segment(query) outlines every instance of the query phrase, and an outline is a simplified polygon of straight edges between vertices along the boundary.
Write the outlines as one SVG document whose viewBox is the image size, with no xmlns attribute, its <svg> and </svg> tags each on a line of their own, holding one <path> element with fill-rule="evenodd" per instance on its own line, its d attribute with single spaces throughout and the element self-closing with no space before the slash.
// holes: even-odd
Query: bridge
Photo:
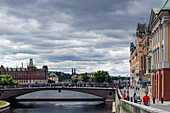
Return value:
<svg viewBox="0 0 170 113">
<path fill-rule="evenodd" d="M 113 101 L 115 97 L 115 89 L 113 88 L 108 88 L 92 87 L 32 87 L 28 88 L 14 88 L 0 89 L 0 99 L 3 100 L 12 100 L 19 96 L 29 93 L 38 91 L 47 90 L 56 90 L 60 91 L 63 90 L 67 90 L 81 92 L 95 95 L 103 98 L 107 101 Z"/>
</svg>

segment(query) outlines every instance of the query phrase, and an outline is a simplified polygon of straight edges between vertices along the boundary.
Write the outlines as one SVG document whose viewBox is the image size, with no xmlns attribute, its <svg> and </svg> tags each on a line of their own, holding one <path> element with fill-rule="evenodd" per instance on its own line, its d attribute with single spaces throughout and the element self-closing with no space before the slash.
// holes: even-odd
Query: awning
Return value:
<svg viewBox="0 0 170 113">
<path fill-rule="evenodd" d="M 141 81 L 141 84 L 146 84 L 146 81 Z"/>
</svg>

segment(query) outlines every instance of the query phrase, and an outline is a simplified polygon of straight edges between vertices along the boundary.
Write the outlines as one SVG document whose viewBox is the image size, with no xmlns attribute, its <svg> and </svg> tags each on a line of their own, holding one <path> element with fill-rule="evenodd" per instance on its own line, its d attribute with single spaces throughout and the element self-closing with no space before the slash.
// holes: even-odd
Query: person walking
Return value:
<svg viewBox="0 0 170 113">
<path fill-rule="evenodd" d="M 129 93 L 127 93 L 127 95 L 126 100 L 129 101 L 130 97 L 129 98 Z"/>
<path fill-rule="evenodd" d="M 138 104 L 141 104 L 142 102 L 142 98 L 141 100 L 140 96 L 138 96 L 137 101 Z"/>
<path fill-rule="evenodd" d="M 146 91 L 145 96 L 143 96 L 143 101 L 144 105 L 149 106 L 150 104 L 150 99 L 148 95 L 147 96 L 148 92 L 147 93 Z"/>
<path fill-rule="evenodd" d="M 133 96 L 134 100 L 134 103 L 137 103 L 137 96 L 135 92 Z"/>
</svg>

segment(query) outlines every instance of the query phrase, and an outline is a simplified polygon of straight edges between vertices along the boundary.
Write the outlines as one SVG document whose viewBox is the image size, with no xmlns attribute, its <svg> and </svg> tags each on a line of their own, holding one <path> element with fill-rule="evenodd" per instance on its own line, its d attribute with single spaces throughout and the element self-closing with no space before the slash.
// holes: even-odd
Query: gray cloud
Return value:
<svg viewBox="0 0 170 113">
<path fill-rule="evenodd" d="M 111 75 L 125 74 L 129 74 L 129 46 L 130 42 L 134 41 L 133 33 L 135 32 L 137 23 L 140 21 L 139 17 L 146 16 L 148 22 L 151 8 L 156 7 L 162 7 L 162 6 L 166 0 L 161 1 L 159 0 L 141 0 L 143 1 L 135 0 L 49 0 L 2 0 L 0 3 L 0 57 L 0 64 L 11 67 L 20 66 L 23 61 L 26 67 L 29 58 L 34 58 L 35 62 L 38 67 L 42 67 L 42 65 L 48 65 L 50 70 L 55 70 L 69 72 L 71 68 L 77 68 L 78 72 L 93 72 L 99 70 L 105 70 L 109 71 Z"/>
</svg>

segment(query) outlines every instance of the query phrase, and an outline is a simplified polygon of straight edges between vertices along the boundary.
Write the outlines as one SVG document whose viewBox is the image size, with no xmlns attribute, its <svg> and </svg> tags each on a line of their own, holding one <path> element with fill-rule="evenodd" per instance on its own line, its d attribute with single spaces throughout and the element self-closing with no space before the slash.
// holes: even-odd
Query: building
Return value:
<svg viewBox="0 0 170 113">
<path fill-rule="evenodd" d="M 52 73 L 48 76 L 49 77 L 47 78 L 51 80 L 55 82 L 53 83 L 58 83 L 59 81 L 59 79 L 57 75 L 53 73 Z"/>
<path fill-rule="evenodd" d="M 150 95 L 151 91 L 151 62 L 152 50 L 151 45 L 152 47 L 152 38 L 150 34 L 150 31 L 147 30 L 145 35 L 143 36 L 142 43 L 142 52 L 141 63 L 142 75 L 143 73 L 142 78 L 143 83 L 146 83 L 142 86 L 147 86 L 148 88 L 148 92 Z"/>
<path fill-rule="evenodd" d="M 76 75 L 76 68 L 72 68 L 72 75 Z"/>
<path fill-rule="evenodd" d="M 170 100 L 170 83 L 169 85 L 170 77 L 170 0 L 167 0 L 163 7 L 161 8 L 153 8 L 151 11 L 149 26 L 148 26 L 152 36 L 152 62 L 151 67 L 152 71 L 151 75 L 152 93 L 152 97 L 153 97 L 159 100 L 162 98 L 165 100 Z"/>
<path fill-rule="evenodd" d="M 6 67 L 5 69 L 3 65 L 1 65 L 0 70 L 2 75 L 11 75 L 15 81 L 19 81 L 21 85 L 22 84 L 31 84 L 44 83 L 48 83 L 48 66 L 43 66 L 43 68 L 42 69 L 38 69 L 37 67 L 33 65 L 33 59 L 30 59 L 29 66 L 28 64 L 27 68 L 19 67 L 21 68 L 12 68 Z"/>
<path fill-rule="evenodd" d="M 146 25 L 144 24 L 139 24 L 138 22 L 137 29 L 135 35 L 136 36 L 135 39 L 136 37 L 135 42 L 137 44 L 131 43 L 130 46 L 130 79 L 131 77 L 130 82 L 131 86 L 134 86 L 134 81 L 136 85 L 138 83 L 141 81 L 142 81 L 142 77 L 143 75 L 141 65 L 142 49 L 142 39 L 145 34 L 146 29 Z M 135 77 L 134 75 L 135 72 Z"/>
<path fill-rule="evenodd" d="M 91 73 L 87 73 L 87 77 L 88 75 L 90 77 L 88 81 L 90 82 L 94 82 L 94 73 L 92 71 Z"/>
</svg>

